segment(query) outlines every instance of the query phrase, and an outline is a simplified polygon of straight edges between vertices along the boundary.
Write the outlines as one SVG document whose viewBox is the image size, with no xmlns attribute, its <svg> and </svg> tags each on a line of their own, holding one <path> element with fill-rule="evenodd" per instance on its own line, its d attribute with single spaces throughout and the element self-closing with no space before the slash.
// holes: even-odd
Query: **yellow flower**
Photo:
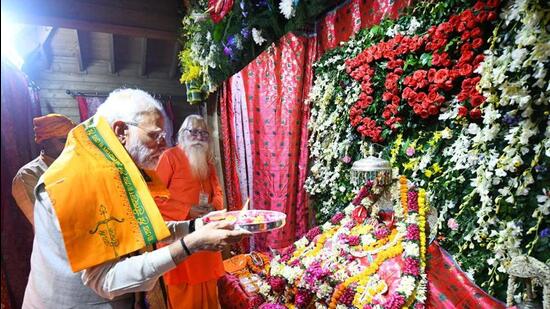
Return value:
<svg viewBox="0 0 550 309">
<path fill-rule="evenodd" d="M 361 224 L 363 225 L 358 225 L 353 228 L 351 232 L 352 235 L 364 235 L 368 233 L 372 228 L 372 226 L 371 225 Z"/>
<path fill-rule="evenodd" d="M 433 174 L 431 170 L 430 169 L 426 169 L 424 172 L 425 176 L 428 178 L 430 178 L 432 175 Z"/>
<path fill-rule="evenodd" d="M 435 132 L 433 137 L 432 138 L 428 143 L 430 146 L 434 146 L 441 138 L 442 137 L 442 133 L 438 131 L 436 132 Z"/>
<path fill-rule="evenodd" d="M 193 59 L 191 55 L 191 51 L 187 49 L 180 52 L 179 57 L 183 71 L 180 80 L 182 84 L 198 78 L 201 72 L 201 67 Z"/>
<path fill-rule="evenodd" d="M 398 135 L 390 152 L 391 154 L 390 162 L 392 163 L 392 164 L 396 162 L 397 155 L 401 146 L 402 140 L 402 133 L 398 134 Z"/>
<path fill-rule="evenodd" d="M 404 170 L 414 170 L 416 167 L 418 163 L 418 158 L 415 158 L 404 164 L 403 165 Z"/>
<path fill-rule="evenodd" d="M 437 173 L 441 172 L 441 169 L 438 163 L 434 163 L 431 168 L 432 168 L 434 174 L 438 174 Z"/>
</svg>

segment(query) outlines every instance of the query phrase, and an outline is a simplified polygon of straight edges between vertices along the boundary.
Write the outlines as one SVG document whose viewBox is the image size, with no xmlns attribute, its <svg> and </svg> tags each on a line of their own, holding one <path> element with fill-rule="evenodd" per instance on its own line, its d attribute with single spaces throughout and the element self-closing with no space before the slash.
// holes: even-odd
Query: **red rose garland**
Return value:
<svg viewBox="0 0 550 309">
<path fill-rule="evenodd" d="M 383 141 L 382 133 L 384 129 L 375 119 L 363 115 L 366 110 L 374 101 L 372 80 L 374 76 L 374 61 L 388 60 L 386 66 L 387 72 L 381 101 L 387 102 L 382 111 L 383 125 L 396 132 L 403 119 L 398 116 L 403 99 L 411 107 L 414 113 L 423 119 L 440 114 L 441 106 L 448 100 L 444 95 L 460 84 L 461 90 L 455 98 L 464 104 L 459 108 L 459 116 L 475 119 L 481 118 L 481 112 L 478 107 L 486 100 L 475 88 L 480 79 L 474 71 L 484 59 L 480 52 L 485 42 L 482 36 L 483 32 L 478 26 L 483 23 L 495 20 L 497 16 L 493 9 L 499 5 L 499 0 L 490 0 L 486 2 L 478 1 L 473 8 L 451 17 L 448 21 L 431 27 L 424 36 L 406 36 L 398 35 L 391 39 L 369 47 L 354 58 L 346 60 L 346 71 L 354 79 L 361 83 L 361 92 L 358 100 L 350 109 L 350 123 L 359 133 L 375 142 Z M 432 67 L 428 69 L 418 69 L 402 79 L 403 91 L 398 86 L 403 74 L 404 60 L 398 57 L 415 52 L 432 53 Z M 449 54 L 443 51 L 446 45 L 455 37 L 459 37 L 456 47 L 460 49 L 460 56 L 459 60 L 451 59 Z M 466 105 L 467 100 L 471 109 Z"/>
</svg>

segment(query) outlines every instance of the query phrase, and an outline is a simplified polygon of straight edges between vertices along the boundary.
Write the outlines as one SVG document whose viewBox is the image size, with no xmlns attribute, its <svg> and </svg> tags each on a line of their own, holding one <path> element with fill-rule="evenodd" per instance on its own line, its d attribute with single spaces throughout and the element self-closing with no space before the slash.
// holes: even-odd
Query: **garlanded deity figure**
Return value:
<svg viewBox="0 0 550 309">
<path fill-rule="evenodd" d="M 341 212 L 334 214 L 330 221 L 312 229 L 302 238 L 273 257 L 269 270 L 258 290 L 266 302 L 259 308 L 315 308 L 456 308 L 473 304 L 486 305 L 492 308 L 505 307 L 500 303 L 486 294 L 468 279 L 448 254 L 434 242 L 437 217 L 435 210 L 427 205 L 426 192 L 421 188 L 416 187 L 404 177 L 392 178 L 390 163 L 372 156 L 354 163 L 352 176 L 353 180 L 363 184 L 351 204 Z"/>
</svg>

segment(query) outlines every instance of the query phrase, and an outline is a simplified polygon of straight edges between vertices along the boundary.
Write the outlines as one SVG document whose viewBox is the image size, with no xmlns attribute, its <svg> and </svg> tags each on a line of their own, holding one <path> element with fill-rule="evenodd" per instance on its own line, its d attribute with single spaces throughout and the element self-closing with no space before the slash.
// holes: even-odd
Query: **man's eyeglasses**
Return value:
<svg viewBox="0 0 550 309">
<path fill-rule="evenodd" d="M 208 138 L 209 136 L 209 132 L 205 130 L 189 129 L 185 129 L 194 137 L 198 137 L 199 135 L 204 138 Z"/>
<path fill-rule="evenodd" d="M 166 133 L 163 131 L 158 131 L 156 132 L 145 129 L 140 126 L 136 123 L 130 122 L 126 122 L 126 124 L 134 126 L 142 130 L 146 133 L 149 138 L 157 142 L 158 143 L 166 139 Z"/>
</svg>

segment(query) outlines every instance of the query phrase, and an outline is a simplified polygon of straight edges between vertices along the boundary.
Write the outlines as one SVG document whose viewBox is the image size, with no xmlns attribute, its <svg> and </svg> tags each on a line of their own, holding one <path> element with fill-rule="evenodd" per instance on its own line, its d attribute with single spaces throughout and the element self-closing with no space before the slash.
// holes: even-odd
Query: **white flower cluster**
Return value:
<svg viewBox="0 0 550 309">
<path fill-rule="evenodd" d="M 416 31 L 423 25 L 413 16 L 410 21 L 409 25 L 406 26 L 408 27 L 404 27 L 399 24 L 395 24 L 394 26 L 388 28 L 387 32 L 386 30 L 386 35 L 390 37 L 394 37 L 398 35 L 399 34 L 409 36 L 416 34 Z"/>
<path fill-rule="evenodd" d="M 504 266 L 511 257 L 520 253 L 521 240 L 524 236 L 522 228 L 517 222 L 502 220 L 497 214 L 498 205 L 503 201 L 512 204 L 517 203 L 518 197 L 527 196 L 530 192 L 530 188 L 535 182 L 530 169 L 524 169 L 523 173 L 518 173 L 519 168 L 528 163 L 533 168 L 541 158 L 544 146 L 548 141 L 548 133 L 540 143 L 533 145 L 532 139 L 541 135 L 538 123 L 534 123 L 534 108 L 538 105 L 549 105 L 550 91 L 547 75 L 547 69 L 550 58 L 550 49 L 548 28 L 541 26 L 545 13 L 537 8 L 533 1 L 523 0 L 515 0 L 501 15 L 507 25 L 516 22 L 519 27 L 513 40 L 505 39 L 508 34 L 496 37 L 498 47 L 487 51 L 483 62 L 477 71 L 482 75 L 478 86 L 489 103 L 483 108 L 484 118 L 482 127 L 472 124 L 460 134 L 453 146 L 448 148 L 445 153 L 455 164 L 457 168 L 475 168 L 474 176 L 471 180 L 473 191 L 479 198 L 480 202 L 477 206 L 477 223 L 465 238 L 464 247 L 474 248 L 479 242 L 494 252 L 494 256 L 487 263 L 500 272 L 504 272 Z M 548 205 L 543 193 L 539 201 L 544 201 L 533 215 L 536 219 L 549 214 Z M 500 111 L 503 106 L 509 111 L 503 116 Z M 477 157 L 473 162 L 468 158 Z M 536 83 L 530 82 L 534 78 Z"/>
<path fill-rule="evenodd" d="M 282 15 L 287 19 L 293 18 L 295 14 L 296 6 L 294 0 L 281 0 L 279 4 L 279 9 Z"/>
</svg>

